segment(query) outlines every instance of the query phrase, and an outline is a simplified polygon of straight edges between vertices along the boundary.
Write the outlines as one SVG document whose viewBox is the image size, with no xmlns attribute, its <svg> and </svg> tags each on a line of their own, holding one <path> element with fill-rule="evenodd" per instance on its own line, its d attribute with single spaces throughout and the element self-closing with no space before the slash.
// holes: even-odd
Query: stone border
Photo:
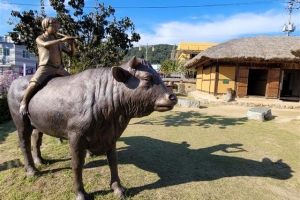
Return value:
<svg viewBox="0 0 300 200">
<path fill-rule="evenodd" d="M 204 104 L 217 105 L 234 105 L 250 107 L 261 107 L 272 108 L 291 109 L 300 109 L 300 101 L 299 103 L 295 102 L 289 102 L 277 101 L 277 102 L 273 100 L 274 101 L 269 101 L 266 99 L 261 100 L 263 101 L 250 101 L 252 100 L 247 101 L 247 99 L 240 100 L 237 98 L 232 101 L 227 102 L 220 99 L 212 98 L 205 96 L 201 96 L 203 95 L 196 93 L 194 90 L 193 92 L 189 92 L 188 95 L 193 97 L 196 100 L 200 101 L 201 106 L 202 105 Z"/>
<path fill-rule="evenodd" d="M 224 105 L 236 105 L 250 107 L 261 107 L 274 108 L 291 109 L 300 109 L 300 103 L 298 106 L 296 102 L 295 105 L 290 105 L 282 103 L 278 103 L 264 102 L 243 102 L 235 101 L 229 102 L 217 101 L 204 99 L 200 99 L 201 106 L 203 104 Z"/>
</svg>

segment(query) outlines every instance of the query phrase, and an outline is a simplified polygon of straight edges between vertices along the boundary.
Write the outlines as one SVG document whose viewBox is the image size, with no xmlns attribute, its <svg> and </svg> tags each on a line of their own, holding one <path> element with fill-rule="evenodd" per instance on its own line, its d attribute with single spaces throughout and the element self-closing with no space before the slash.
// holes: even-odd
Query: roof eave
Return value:
<svg viewBox="0 0 300 200">
<path fill-rule="evenodd" d="M 186 64 L 185 67 L 189 69 L 190 68 L 196 68 L 200 65 L 205 65 L 209 63 L 221 62 L 226 63 L 226 62 L 230 63 L 234 62 L 239 63 L 253 63 L 251 64 L 258 63 L 270 63 L 268 64 L 275 63 L 273 64 L 280 63 L 300 63 L 300 58 L 294 57 L 296 58 L 274 58 L 270 59 L 258 58 L 204 58 L 202 57 L 201 59 L 197 59 L 191 62 Z"/>
</svg>

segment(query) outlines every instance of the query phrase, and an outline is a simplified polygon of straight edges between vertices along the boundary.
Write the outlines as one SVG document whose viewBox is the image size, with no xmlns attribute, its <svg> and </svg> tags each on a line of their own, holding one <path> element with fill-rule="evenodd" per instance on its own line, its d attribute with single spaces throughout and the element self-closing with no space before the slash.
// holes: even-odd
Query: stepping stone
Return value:
<svg viewBox="0 0 300 200">
<path fill-rule="evenodd" d="M 258 108 L 253 108 L 249 109 L 247 113 L 247 117 L 248 119 L 252 119 L 257 121 L 261 121 L 261 122 L 266 120 L 270 120 L 272 119 L 272 115 L 271 110 L 270 108 L 262 108 L 256 107 Z"/>
</svg>

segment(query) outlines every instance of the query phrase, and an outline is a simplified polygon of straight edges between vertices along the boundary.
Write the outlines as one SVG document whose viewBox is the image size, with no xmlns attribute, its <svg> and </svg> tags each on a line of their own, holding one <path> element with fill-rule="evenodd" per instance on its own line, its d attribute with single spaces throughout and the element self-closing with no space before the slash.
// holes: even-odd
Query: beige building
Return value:
<svg viewBox="0 0 300 200">
<path fill-rule="evenodd" d="M 179 62 L 184 61 L 191 59 L 203 51 L 213 46 L 217 45 L 217 43 L 196 42 L 180 42 L 177 48 L 175 56 L 176 58 Z"/>
<path fill-rule="evenodd" d="M 189 60 L 191 59 L 206 49 L 213 46 L 217 45 L 217 43 L 197 42 L 180 42 L 177 47 L 177 49 L 173 48 L 171 55 L 171 59 L 176 61 L 179 63 L 184 63 Z M 174 72 L 163 78 L 179 79 L 182 80 L 187 81 L 192 78 L 192 82 L 195 77 L 195 74 L 187 74 L 180 72 Z"/>
</svg>

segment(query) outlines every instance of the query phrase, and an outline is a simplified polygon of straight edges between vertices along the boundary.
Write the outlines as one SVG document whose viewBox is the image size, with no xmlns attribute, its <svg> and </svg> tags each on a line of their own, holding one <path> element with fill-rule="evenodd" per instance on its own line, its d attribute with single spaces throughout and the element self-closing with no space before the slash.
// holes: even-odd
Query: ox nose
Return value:
<svg viewBox="0 0 300 200">
<path fill-rule="evenodd" d="M 173 93 L 169 95 L 169 99 L 175 104 L 176 104 L 178 100 L 176 95 Z"/>
</svg>

